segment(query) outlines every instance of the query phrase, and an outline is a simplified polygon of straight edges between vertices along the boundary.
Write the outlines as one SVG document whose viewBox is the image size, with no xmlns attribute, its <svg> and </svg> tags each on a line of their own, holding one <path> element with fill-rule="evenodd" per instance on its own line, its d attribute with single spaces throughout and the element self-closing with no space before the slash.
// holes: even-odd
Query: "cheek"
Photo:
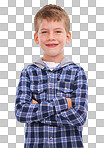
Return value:
<svg viewBox="0 0 104 148">
<path fill-rule="evenodd" d="M 61 40 L 60 39 L 60 44 L 61 46 L 65 46 L 66 42 L 64 38 Z"/>
<path fill-rule="evenodd" d="M 42 37 L 44 36 L 40 37 L 40 43 L 45 42 L 46 41 L 46 37 Z"/>
<path fill-rule="evenodd" d="M 58 40 L 63 43 L 66 41 L 66 36 L 62 36 L 58 37 Z"/>
</svg>

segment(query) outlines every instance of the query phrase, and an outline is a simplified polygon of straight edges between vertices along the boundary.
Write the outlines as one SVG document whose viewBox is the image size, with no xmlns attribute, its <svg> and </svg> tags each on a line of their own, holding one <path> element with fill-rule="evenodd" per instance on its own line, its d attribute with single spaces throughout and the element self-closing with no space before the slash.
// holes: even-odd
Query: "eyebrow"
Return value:
<svg viewBox="0 0 104 148">
<path fill-rule="evenodd" d="M 60 29 L 62 30 L 64 28 L 56 28 L 53 30 Z M 48 30 L 45 28 L 41 28 L 43 29 L 39 29 L 42 30 Z"/>
</svg>

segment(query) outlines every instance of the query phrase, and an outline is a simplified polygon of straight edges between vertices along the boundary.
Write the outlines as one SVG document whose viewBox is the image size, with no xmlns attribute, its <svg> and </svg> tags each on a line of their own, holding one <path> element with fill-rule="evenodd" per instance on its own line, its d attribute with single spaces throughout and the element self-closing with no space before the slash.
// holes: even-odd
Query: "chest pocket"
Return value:
<svg viewBox="0 0 104 148">
<path fill-rule="evenodd" d="M 31 83 L 30 88 L 32 92 L 32 99 L 34 99 L 39 103 L 43 102 L 47 100 L 47 84 L 43 84 L 41 83 L 37 84 Z"/>
<path fill-rule="evenodd" d="M 57 96 L 60 96 L 71 97 L 71 94 L 73 90 L 73 84 L 70 82 L 62 81 L 58 81 L 57 83 L 56 92 Z"/>
</svg>

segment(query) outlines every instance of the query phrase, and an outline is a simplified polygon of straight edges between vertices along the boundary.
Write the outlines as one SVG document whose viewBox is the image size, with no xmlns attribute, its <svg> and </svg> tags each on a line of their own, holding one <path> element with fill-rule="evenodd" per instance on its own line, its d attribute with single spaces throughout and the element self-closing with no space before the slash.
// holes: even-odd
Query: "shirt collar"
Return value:
<svg viewBox="0 0 104 148">
<path fill-rule="evenodd" d="M 42 69 L 43 69 L 47 66 L 46 65 L 42 59 L 42 57 L 41 57 L 37 59 L 32 63 L 35 65 L 41 68 Z M 59 66 L 60 64 L 60 67 L 63 67 L 69 64 L 73 63 L 71 60 L 66 57 L 64 57 L 64 59 L 60 62 Z"/>
</svg>

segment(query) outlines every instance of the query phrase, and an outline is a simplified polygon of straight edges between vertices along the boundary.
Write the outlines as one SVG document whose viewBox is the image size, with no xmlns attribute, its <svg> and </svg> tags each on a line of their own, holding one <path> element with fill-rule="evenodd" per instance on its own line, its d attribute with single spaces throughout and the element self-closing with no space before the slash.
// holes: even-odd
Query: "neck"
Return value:
<svg viewBox="0 0 104 148">
<path fill-rule="evenodd" d="M 58 58 L 52 57 L 51 58 L 46 56 L 43 56 L 42 59 L 43 61 L 50 62 L 60 63 L 64 58 L 64 54 L 63 57 Z"/>
</svg>

